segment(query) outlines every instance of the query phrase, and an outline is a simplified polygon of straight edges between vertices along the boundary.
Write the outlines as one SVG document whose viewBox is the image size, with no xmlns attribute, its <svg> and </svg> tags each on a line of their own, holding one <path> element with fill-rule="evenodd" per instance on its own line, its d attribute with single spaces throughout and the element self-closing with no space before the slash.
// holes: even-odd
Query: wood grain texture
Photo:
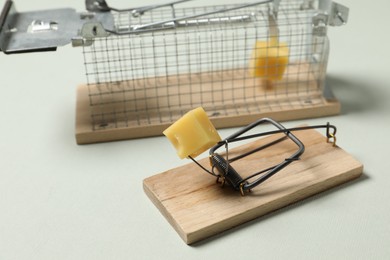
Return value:
<svg viewBox="0 0 390 260">
<path fill-rule="evenodd" d="M 240 196 L 240 194 L 229 187 L 221 187 L 215 183 L 215 178 L 205 173 L 193 163 L 167 171 L 145 179 L 143 183 L 144 190 L 147 195 L 187 244 L 193 243 L 214 235 L 288 205 L 356 178 L 362 174 L 363 165 L 339 147 L 335 147 L 326 142 L 326 138 L 314 129 L 295 133 L 303 142 L 306 148 L 305 152 L 300 160 L 293 163 L 265 182 L 258 186 L 245 196 Z M 284 159 L 296 149 L 295 145 L 287 140 L 272 148 L 264 150 L 260 154 L 256 153 L 235 162 L 233 166 L 242 176 L 247 176 L 251 173 L 270 166 Z M 232 149 L 228 154 L 231 156 L 265 143 L 276 137 L 267 137 Z M 202 165 L 209 166 L 208 157 L 199 161 Z"/>
</svg>

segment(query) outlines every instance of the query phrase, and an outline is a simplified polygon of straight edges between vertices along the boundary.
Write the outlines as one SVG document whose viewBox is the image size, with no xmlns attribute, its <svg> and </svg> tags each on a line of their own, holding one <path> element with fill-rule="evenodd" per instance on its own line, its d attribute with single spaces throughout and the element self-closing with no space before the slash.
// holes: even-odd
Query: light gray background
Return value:
<svg viewBox="0 0 390 260">
<path fill-rule="evenodd" d="M 342 104 L 342 112 L 339 116 L 290 122 L 284 124 L 291 127 L 302 123 L 316 124 L 329 121 L 338 126 L 337 143 L 365 165 L 364 174 L 359 180 L 308 199 L 192 246 L 187 246 L 145 195 L 142 188 L 142 179 L 188 162 L 179 160 L 166 138 L 160 137 L 83 146 L 76 145 L 74 135 L 76 86 L 85 82 L 82 50 L 68 46 L 51 53 L 36 53 L 7 56 L 0 53 L 0 221 L 0 259 L 236 259 L 390 259 L 390 116 L 390 65 L 390 1 L 339 1 L 350 8 L 350 19 L 346 27 L 329 28 L 331 51 L 328 69 L 329 81 Z M 16 2 L 19 12 L 51 8 L 68 7 L 84 10 L 83 0 L 38 0 L 34 1 L 20 0 Z M 151 0 L 139 1 L 111 0 L 110 5 L 121 7 L 157 3 Z M 226 129 L 219 132 L 225 137 L 237 129 Z M 212 1 L 213 5 L 227 1 Z"/>
</svg>

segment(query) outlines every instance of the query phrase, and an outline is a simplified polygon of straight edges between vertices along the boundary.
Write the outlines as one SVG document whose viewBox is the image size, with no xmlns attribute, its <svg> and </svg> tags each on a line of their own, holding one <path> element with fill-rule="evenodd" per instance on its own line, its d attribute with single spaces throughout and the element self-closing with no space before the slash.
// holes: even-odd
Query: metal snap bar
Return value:
<svg viewBox="0 0 390 260">
<path fill-rule="evenodd" d="M 312 129 L 325 128 L 326 132 L 327 142 L 332 142 L 334 147 L 336 144 L 336 139 L 335 135 L 337 130 L 335 126 L 328 123 L 323 125 L 306 126 L 291 128 L 286 128 L 279 123 L 269 118 L 262 118 L 236 132 L 232 135 L 221 141 L 216 145 L 210 149 L 209 154 L 211 168 L 211 172 L 190 157 L 201 168 L 208 173 L 216 177 L 216 181 L 224 186 L 226 184 L 239 192 L 243 196 L 248 192 L 282 170 L 284 168 L 293 162 L 299 160 L 305 149 L 304 145 L 292 132 Z M 270 149 L 275 145 L 286 140 L 289 140 L 296 144 L 297 150 L 288 157 L 279 163 L 265 169 L 262 169 L 244 178 L 238 172 L 231 164 L 231 163 L 265 149 Z M 259 137 L 274 135 L 276 134 L 283 134 L 283 136 L 263 145 L 241 154 L 236 155 L 233 157 L 229 157 L 229 151 L 228 147 L 229 143 L 241 141 Z M 268 123 L 276 127 L 276 130 L 245 135 L 250 130 L 259 125 Z M 216 152 L 220 147 L 225 147 L 225 155 L 222 156 Z"/>
</svg>

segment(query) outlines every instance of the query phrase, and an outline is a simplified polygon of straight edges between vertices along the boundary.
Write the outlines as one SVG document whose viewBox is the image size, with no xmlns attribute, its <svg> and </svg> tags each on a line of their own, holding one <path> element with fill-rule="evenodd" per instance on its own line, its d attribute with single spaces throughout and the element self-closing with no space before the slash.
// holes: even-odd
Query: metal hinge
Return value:
<svg viewBox="0 0 390 260">
<path fill-rule="evenodd" d="M 325 36 L 327 33 L 327 25 L 334 26 L 338 26 L 345 25 L 348 20 L 349 9 L 345 6 L 335 2 L 329 0 L 327 1 L 319 1 L 318 5 L 319 12 L 315 13 L 312 19 L 313 31 L 313 35 L 320 36 Z M 306 1 L 304 6 L 313 6 L 313 1 Z"/>
<path fill-rule="evenodd" d="M 74 9 L 68 8 L 38 11 L 18 13 L 12 0 L 8 0 L 5 4 L 0 17 L 0 50 L 7 54 L 40 51 L 52 51 L 57 49 L 57 47 L 66 45 L 73 42 L 73 46 L 80 42 L 80 36 L 85 44 L 91 43 L 92 38 L 109 35 L 104 28 L 110 29 L 114 29 L 114 20 L 110 12 L 97 12 L 77 13 Z"/>
<path fill-rule="evenodd" d="M 329 25 L 334 26 L 339 26 L 347 24 L 349 12 L 349 8 L 345 6 L 335 2 L 332 2 L 331 8 L 329 12 Z"/>
</svg>

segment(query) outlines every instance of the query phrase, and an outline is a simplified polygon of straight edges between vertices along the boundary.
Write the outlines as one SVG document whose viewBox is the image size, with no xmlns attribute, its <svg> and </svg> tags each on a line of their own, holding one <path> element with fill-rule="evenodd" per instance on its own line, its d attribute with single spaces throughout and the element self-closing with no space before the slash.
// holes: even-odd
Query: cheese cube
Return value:
<svg viewBox="0 0 390 260">
<path fill-rule="evenodd" d="M 170 141 L 176 149 L 178 156 L 182 159 L 190 156 L 195 157 L 213 146 L 221 140 L 220 136 L 211 122 L 203 108 L 200 107 L 190 111 L 164 131 L 163 133 Z"/>
<path fill-rule="evenodd" d="M 279 80 L 283 78 L 283 75 L 289 60 L 289 49 L 286 43 L 279 43 L 276 39 L 276 41 L 271 39 L 270 41 L 257 41 L 250 60 L 249 69 L 251 75 L 257 77 L 261 77 L 267 80 Z"/>
</svg>

